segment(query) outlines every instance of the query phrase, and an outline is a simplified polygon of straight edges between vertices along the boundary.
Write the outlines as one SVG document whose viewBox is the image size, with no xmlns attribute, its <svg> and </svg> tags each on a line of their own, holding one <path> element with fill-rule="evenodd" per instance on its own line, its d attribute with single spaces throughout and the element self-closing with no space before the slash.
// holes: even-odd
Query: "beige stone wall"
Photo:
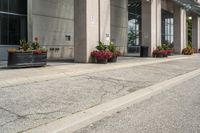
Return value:
<svg viewBox="0 0 200 133">
<path fill-rule="evenodd" d="M 36 37 L 39 37 L 39 42 L 49 50 L 48 55 L 49 59 L 66 59 L 73 58 L 74 56 L 74 4 L 74 0 L 32 0 L 31 6 L 30 4 L 29 7 L 29 28 L 32 29 L 29 33 L 29 39 L 31 34 L 32 38 Z M 68 40 L 68 36 L 72 37 L 70 38 L 72 39 Z"/>
</svg>

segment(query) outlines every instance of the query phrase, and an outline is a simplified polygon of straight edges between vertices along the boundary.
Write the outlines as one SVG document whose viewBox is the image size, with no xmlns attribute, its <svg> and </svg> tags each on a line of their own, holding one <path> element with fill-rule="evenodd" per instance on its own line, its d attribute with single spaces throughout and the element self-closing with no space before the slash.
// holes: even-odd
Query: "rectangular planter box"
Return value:
<svg viewBox="0 0 200 133">
<path fill-rule="evenodd" d="M 47 63 L 47 53 L 43 53 L 39 54 L 33 54 L 32 61 L 32 62 L 34 65 L 45 66 Z"/>
<path fill-rule="evenodd" d="M 45 66 L 47 63 L 47 53 L 35 54 L 32 52 L 8 52 L 8 67 L 26 67 L 41 66 Z"/>
</svg>

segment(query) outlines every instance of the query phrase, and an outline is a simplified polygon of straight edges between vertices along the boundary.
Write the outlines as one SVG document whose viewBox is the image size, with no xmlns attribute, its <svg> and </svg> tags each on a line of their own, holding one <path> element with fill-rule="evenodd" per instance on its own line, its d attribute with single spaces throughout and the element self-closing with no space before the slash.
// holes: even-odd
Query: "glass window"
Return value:
<svg viewBox="0 0 200 133">
<path fill-rule="evenodd" d="M 13 15 L 9 16 L 9 44 L 12 45 L 18 44 L 20 39 L 26 39 L 26 19 L 25 17 L 15 16 L 11 16 Z"/>
<path fill-rule="evenodd" d="M 27 14 L 27 0 L 9 0 L 9 12 L 21 14 Z"/>
<path fill-rule="evenodd" d="M 174 27 L 173 18 L 173 14 L 167 11 L 163 10 L 162 11 L 162 43 L 172 44 L 174 40 L 174 30 L 173 32 Z"/>
<path fill-rule="evenodd" d="M 4 11 L 7 12 L 8 10 L 8 0 L 0 0 L 0 11 Z"/>
<path fill-rule="evenodd" d="M 27 0 L 0 0 L 1 5 L 0 6 L 0 45 L 18 45 L 20 39 L 27 39 Z M 7 6 L 7 10 L 6 8 Z"/>
<path fill-rule="evenodd" d="M 140 52 L 138 50 L 139 45 L 140 47 L 141 41 L 141 0 L 129 0 L 128 3 L 128 53 L 136 53 Z"/>
<path fill-rule="evenodd" d="M 5 44 L 3 45 L 8 44 L 8 15 L 4 14 L 0 14 L 0 44 Z"/>
</svg>

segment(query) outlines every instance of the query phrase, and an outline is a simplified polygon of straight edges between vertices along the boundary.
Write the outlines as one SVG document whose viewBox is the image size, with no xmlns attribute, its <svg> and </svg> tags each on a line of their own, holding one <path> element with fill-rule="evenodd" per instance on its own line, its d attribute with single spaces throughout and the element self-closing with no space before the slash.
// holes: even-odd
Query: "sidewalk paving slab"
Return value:
<svg viewBox="0 0 200 133">
<path fill-rule="evenodd" d="M 23 84 L 32 83 L 37 82 L 39 78 L 41 82 L 42 81 L 45 81 L 60 78 L 62 78 L 66 76 L 72 76 L 90 73 L 116 69 L 129 67 L 145 65 L 157 63 L 167 62 L 172 61 L 185 59 L 195 57 L 193 56 L 198 56 L 200 55 L 196 55 L 192 56 L 176 56 L 168 58 L 169 59 L 163 58 L 157 58 L 159 59 L 151 58 L 135 58 L 132 60 L 122 60 L 119 62 L 105 65 L 93 64 L 77 64 L 77 63 L 70 65 L 53 66 L 49 67 L 36 68 L 18 69 L 14 69 L 4 70 L 0 71 L 0 87 L 5 87 L 18 85 Z"/>
</svg>

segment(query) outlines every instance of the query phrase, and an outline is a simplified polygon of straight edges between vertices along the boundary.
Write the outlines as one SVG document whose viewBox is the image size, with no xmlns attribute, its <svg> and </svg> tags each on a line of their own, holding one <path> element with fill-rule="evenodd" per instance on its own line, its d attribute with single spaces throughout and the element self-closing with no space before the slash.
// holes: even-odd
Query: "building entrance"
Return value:
<svg viewBox="0 0 200 133">
<path fill-rule="evenodd" d="M 141 39 L 141 0 L 129 0 L 128 3 L 128 41 L 127 52 L 128 54 L 132 54 L 138 56 L 136 55 L 140 55 Z"/>
</svg>

